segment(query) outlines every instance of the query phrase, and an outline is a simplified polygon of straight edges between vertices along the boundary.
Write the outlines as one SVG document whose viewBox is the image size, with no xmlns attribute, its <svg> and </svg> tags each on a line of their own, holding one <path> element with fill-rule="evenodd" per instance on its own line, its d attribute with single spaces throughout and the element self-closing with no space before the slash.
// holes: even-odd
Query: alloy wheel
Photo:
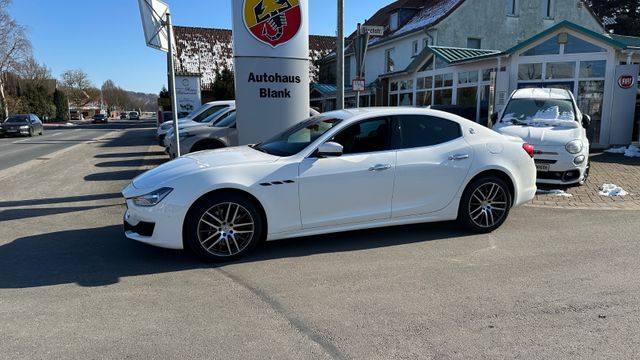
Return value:
<svg viewBox="0 0 640 360">
<path fill-rule="evenodd" d="M 210 254 L 221 257 L 229 257 L 237 254 L 241 252 L 250 244 L 255 232 L 255 222 L 251 214 L 246 208 L 239 204 L 234 202 L 226 202 L 217 204 L 210 208 L 202 214 L 198 223 L 198 239 L 202 248 L 206 250 Z"/>
<path fill-rule="evenodd" d="M 496 183 L 492 182 L 486 182 L 481 185 L 472 193 L 468 209 L 470 218 L 474 224 L 482 228 L 490 228 L 500 222 L 507 213 L 509 196 L 503 187 Z"/>
</svg>

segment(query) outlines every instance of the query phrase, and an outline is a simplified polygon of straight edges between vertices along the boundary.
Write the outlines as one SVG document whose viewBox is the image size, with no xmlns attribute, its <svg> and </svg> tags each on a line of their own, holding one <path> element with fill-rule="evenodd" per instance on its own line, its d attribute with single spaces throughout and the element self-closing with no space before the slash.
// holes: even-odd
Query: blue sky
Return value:
<svg viewBox="0 0 640 360">
<path fill-rule="evenodd" d="M 137 0 L 14 0 L 10 12 L 19 23 L 26 26 L 37 60 L 51 68 L 54 76 L 59 78 L 64 70 L 80 68 L 88 73 L 94 85 L 99 87 L 106 79 L 112 79 L 120 86 L 129 90 L 157 93 L 166 82 L 166 56 L 161 52 L 145 47 Z M 170 6 L 175 25 L 204 27 L 231 28 L 231 0 L 165 0 Z M 310 16 L 310 33 L 321 35 L 335 35 L 336 19 L 336 0 L 309 0 Z M 359 23 L 393 0 L 345 0 L 345 34 L 351 32 Z"/>
</svg>

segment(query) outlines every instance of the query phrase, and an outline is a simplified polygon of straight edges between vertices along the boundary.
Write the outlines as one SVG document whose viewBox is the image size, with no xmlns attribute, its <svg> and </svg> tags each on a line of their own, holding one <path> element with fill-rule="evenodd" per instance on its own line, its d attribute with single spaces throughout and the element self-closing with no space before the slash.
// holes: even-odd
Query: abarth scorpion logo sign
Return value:
<svg viewBox="0 0 640 360">
<path fill-rule="evenodd" d="M 301 12 L 299 4 L 299 0 L 245 0 L 244 7 L 244 21 L 247 28 L 256 39 L 275 48 L 290 41 L 299 31 L 301 24 Z"/>
</svg>

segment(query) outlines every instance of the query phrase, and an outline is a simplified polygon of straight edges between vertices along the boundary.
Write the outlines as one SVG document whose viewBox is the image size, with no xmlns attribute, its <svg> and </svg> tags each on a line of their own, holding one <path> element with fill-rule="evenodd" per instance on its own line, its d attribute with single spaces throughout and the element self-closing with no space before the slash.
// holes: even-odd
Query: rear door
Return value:
<svg viewBox="0 0 640 360">
<path fill-rule="evenodd" d="M 467 176 L 473 159 L 473 151 L 464 139 L 460 123 L 438 117 L 423 115 L 403 115 L 397 117 L 400 128 L 400 147 L 397 153 L 397 160 L 392 209 L 392 216 L 396 218 L 406 216 L 426 214 L 441 210 L 451 203 Z"/>
</svg>

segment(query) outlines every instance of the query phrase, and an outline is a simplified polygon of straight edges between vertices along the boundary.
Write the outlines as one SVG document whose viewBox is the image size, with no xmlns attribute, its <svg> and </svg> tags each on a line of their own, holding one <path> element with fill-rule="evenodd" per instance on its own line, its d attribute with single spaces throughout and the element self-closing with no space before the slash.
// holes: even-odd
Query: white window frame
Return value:
<svg viewBox="0 0 640 360">
<path fill-rule="evenodd" d="M 395 68 L 395 61 L 396 60 L 390 59 L 394 61 L 394 68 L 392 69 L 390 69 L 389 64 L 390 54 L 396 55 L 395 54 L 395 47 L 384 50 L 386 51 L 385 52 L 385 59 L 384 63 L 385 69 L 384 68 L 386 74 L 387 73 L 396 71 Z"/>
<path fill-rule="evenodd" d="M 472 40 L 476 40 L 478 41 L 480 46 L 473 49 L 482 49 L 482 38 L 478 37 L 467 37 L 467 48 L 472 48 L 469 45 L 469 41 Z"/>
<path fill-rule="evenodd" d="M 420 50 L 419 48 L 419 44 L 418 40 L 414 40 L 412 43 L 411 50 L 411 57 L 414 57 L 418 55 Z"/>
<path fill-rule="evenodd" d="M 389 19 L 389 27 L 391 31 L 394 31 L 398 29 L 399 23 L 399 15 L 397 11 L 392 13 L 391 12 Z"/>
<path fill-rule="evenodd" d="M 543 17 L 545 19 L 554 19 L 555 15 L 555 10 L 556 4 L 555 0 L 544 0 L 544 4 L 543 9 L 544 10 Z"/>
</svg>

